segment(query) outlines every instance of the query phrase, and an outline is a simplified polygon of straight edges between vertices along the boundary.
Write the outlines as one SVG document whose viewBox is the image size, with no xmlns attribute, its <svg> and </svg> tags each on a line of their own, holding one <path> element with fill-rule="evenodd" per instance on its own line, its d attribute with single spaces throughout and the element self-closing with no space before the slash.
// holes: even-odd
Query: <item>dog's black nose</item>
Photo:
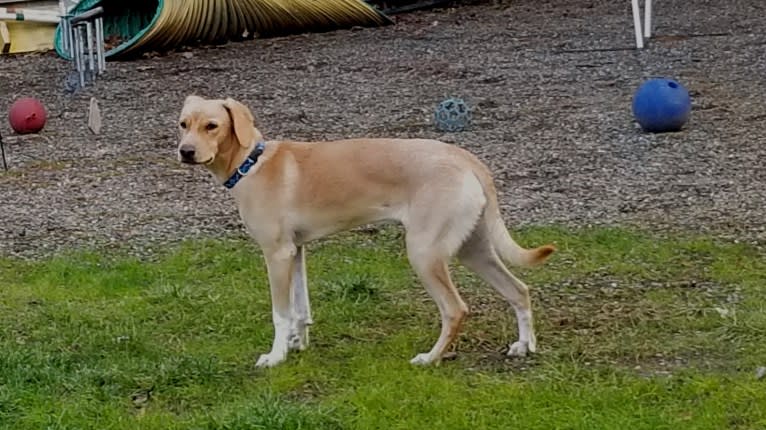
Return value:
<svg viewBox="0 0 766 430">
<path fill-rule="evenodd" d="M 185 161 L 194 161 L 195 154 L 195 150 L 193 146 L 189 145 L 182 145 L 179 150 L 180 155 L 182 160 Z"/>
</svg>

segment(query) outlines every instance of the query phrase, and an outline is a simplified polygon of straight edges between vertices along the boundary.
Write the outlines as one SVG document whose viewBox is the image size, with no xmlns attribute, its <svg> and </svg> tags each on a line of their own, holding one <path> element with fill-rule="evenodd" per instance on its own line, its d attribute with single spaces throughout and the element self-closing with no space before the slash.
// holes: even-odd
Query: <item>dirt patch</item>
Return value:
<svg viewBox="0 0 766 430">
<path fill-rule="evenodd" d="M 641 51 L 634 50 L 629 7 L 620 2 L 576 0 L 572 1 L 518 1 L 399 15 L 395 26 L 245 41 L 128 62 L 109 62 L 106 77 L 74 94 L 67 93 L 65 82 L 71 65 L 52 54 L 5 57 L 0 62 L 0 106 L 8 106 L 20 95 L 40 97 L 50 111 L 44 139 L 18 139 L 6 145 L 12 172 L 0 174 L 0 253 L 31 256 L 73 246 L 125 243 L 142 253 L 153 243 L 220 234 L 244 235 L 232 199 L 201 170 L 175 165 L 175 121 L 185 95 L 232 96 L 251 106 L 267 138 L 324 139 L 364 136 L 430 137 L 443 139 L 474 151 L 495 170 L 509 227 L 532 223 L 599 224 L 634 223 L 649 227 L 707 231 L 751 241 L 764 241 L 766 128 L 761 125 L 766 114 L 766 6 L 758 0 L 731 0 L 724 11 L 711 2 L 670 1 L 656 7 L 657 40 Z M 649 136 L 637 129 L 630 112 L 631 94 L 644 78 L 660 75 L 676 77 L 693 92 L 694 112 L 686 132 Z M 445 96 L 462 96 L 475 108 L 473 129 L 462 133 L 442 135 L 429 123 L 433 109 Z M 103 134 L 94 137 L 86 128 L 89 97 L 99 97 L 103 114 Z"/>
</svg>

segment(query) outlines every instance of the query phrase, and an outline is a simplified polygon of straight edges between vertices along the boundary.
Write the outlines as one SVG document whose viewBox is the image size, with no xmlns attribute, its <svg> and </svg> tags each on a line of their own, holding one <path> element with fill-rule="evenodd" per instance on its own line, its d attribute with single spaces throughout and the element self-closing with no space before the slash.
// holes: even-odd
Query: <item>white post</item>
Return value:
<svg viewBox="0 0 766 430">
<path fill-rule="evenodd" d="M 644 27 L 644 35 L 647 39 L 651 37 L 652 7 L 652 0 L 645 0 L 645 8 L 644 12 L 645 16 Z"/>
<path fill-rule="evenodd" d="M 639 5 L 638 0 L 632 0 L 632 8 L 634 24 L 636 42 L 637 48 L 641 49 L 644 46 L 642 33 L 641 28 L 641 23 Z"/>
</svg>

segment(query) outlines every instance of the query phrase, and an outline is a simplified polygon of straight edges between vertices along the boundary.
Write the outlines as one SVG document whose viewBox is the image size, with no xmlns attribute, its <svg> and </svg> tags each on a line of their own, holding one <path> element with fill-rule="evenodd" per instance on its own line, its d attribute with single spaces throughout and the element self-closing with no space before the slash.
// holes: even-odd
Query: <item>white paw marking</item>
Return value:
<svg viewBox="0 0 766 430">
<path fill-rule="evenodd" d="M 411 364 L 420 365 L 428 365 L 433 363 L 433 361 L 434 361 L 429 353 L 420 353 L 412 359 L 410 361 Z"/>
<path fill-rule="evenodd" d="M 517 341 L 510 345 L 507 355 L 513 357 L 525 357 L 529 350 L 527 342 Z"/>
<path fill-rule="evenodd" d="M 267 354 L 264 354 L 260 356 L 256 363 L 256 367 L 263 368 L 268 367 L 272 367 L 282 362 L 286 359 L 286 354 L 278 354 L 271 353 Z"/>
<path fill-rule="evenodd" d="M 301 335 L 297 333 L 291 333 L 288 339 L 288 346 L 289 350 L 298 351 L 303 351 L 308 347 L 308 343 L 306 339 L 307 335 Z"/>
<path fill-rule="evenodd" d="M 309 343 L 308 338 L 308 325 L 304 322 L 296 321 L 291 328 L 287 340 L 288 349 L 293 350 L 302 351 L 306 349 Z"/>
<path fill-rule="evenodd" d="M 301 350 L 303 346 L 301 340 L 300 336 L 296 333 L 291 333 L 289 337 L 288 338 L 288 348 L 291 350 Z"/>
<path fill-rule="evenodd" d="M 536 347 L 536 338 L 534 334 L 532 334 L 528 343 L 528 352 L 532 353 L 536 353 L 537 348 Z"/>
</svg>

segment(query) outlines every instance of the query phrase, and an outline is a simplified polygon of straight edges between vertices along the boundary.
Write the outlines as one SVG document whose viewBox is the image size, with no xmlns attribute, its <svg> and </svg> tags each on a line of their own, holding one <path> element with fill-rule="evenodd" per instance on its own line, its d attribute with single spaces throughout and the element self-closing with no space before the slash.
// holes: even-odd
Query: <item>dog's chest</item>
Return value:
<svg viewBox="0 0 766 430">
<path fill-rule="evenodd" d="M 239 215 L 249 235 L 258 242 L 262 243 L 268 240 L 272 240 L 283 226 L 282 219 L 279 215 L 279 205 L 275 202 L 269 202 L 269 196 L 265 193 L 254 193 L 250 187 L 245 187 L 234 194 Z M 243 192 L 247 190 L 251 192 Z"/>
</svg>

